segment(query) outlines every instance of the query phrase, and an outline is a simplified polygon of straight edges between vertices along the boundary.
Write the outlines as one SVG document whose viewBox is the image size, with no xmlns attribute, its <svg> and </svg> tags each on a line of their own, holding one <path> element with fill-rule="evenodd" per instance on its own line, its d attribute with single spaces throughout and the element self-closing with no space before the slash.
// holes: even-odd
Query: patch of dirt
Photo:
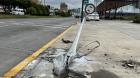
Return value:
<svg viewBox="0 0 140 78">
<path fill-rule="evenodd" d="M 104 56 L 108 56 L 109 55 L 105 53 Z"/>
<path fill-rule="evenodd" d="M 121 63 L 122 61 L 122 66 L 126 68 L 135 69 L 139 66 L 140 66 L 140 62 L 139 62 L 132 60 L 122 60 Z"/>
<path fill-rule="evenodd" d="M 97 72 L 92 72 L 91 74 L 91 78 L 120 78 L 118 76 L 111 72 L 104 70 L 100 70 Z"/>
</svg>

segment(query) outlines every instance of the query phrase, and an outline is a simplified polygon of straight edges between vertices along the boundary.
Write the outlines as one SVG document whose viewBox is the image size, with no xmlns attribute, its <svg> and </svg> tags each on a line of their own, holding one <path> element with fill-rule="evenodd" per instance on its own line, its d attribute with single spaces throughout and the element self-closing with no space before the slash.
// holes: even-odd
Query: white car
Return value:
<svg viewBox="0 0 140 78">
<path fill-rule="evenodd" d="M 91 21 L 92 20 L 99 21 L 100 20 L 99 15 L 96 11 L 95 13 L 87 15 L 86 17 L 86 21 Z"/>
<path fill-rule="evenodd" d="M 16 9 L 12 11 L 11 14 L 14 15 L 25 15 L 25 14 L 23 9 Z"/>
</svg>

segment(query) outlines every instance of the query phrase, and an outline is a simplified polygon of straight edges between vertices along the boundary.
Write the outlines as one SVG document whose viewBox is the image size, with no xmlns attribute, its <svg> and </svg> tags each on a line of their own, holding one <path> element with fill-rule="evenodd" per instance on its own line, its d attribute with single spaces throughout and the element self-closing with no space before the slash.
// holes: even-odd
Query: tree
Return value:
<svg viewBox="0 0 140 78">
<path fill-rule="evenodd" d="M 31 0 L 32 3 L 38 4 L 40 2 L 37 0 Z"/>
<path fill-rule="evenodd" d="M 35 5 L 33 5 L 32 8 L 27 9 L 27 13 L 31 15 L 36 15 L 43 16 L 49 16 L 50 12 L 49 13 L 49 8 L 46 6 L 41 5 L 37 4 Z M 36 13 L 34 14 L 30 11 L 34 11 L 35 11 L 36 9 Z M 35 9 L 35 10 L 34 10 L 34 9 Z"/>
<path fill-rule="evenodd" d="M 16 0 L 16 3 L 19 3 L 17 4 L 16 5 L 24 9 L 26 9 L 32 6 L 33 2 L 32 4 L 31 0 Z"/>
<path fill-rule="evenodd" d="M 68 17 L 71 16 L 71 11 L 69 9 L 68 12 L 60 11 L 60 16 L 64 17 Z"/>
<path fill-rule="evenodd" d="M 33 15 L 37 15 L 37 11 L 35 7 L 31 7 L 27 9 L 27 13 Z"/>
<path fill-rule="evenodd" d="M 36 3 L 34 2 L 33 2 L 30 0 L 0 0 L 0 5 L 2 5 L 5 12 L 8 12 L 6 11 L 10 12 L 11 9 L 16 7 L 17 6 L 21 8 L 26 9 L 30 7 L 34 4 Z"/>
<path fill-rule="evenodd" d="M 12 2 L 14 1 L 10 0 L 0 0 L 0 5 L 4 6 L 3 7 L 3 9 L 6 13 L 9 12 L 10 12 L 12 6 Z"/>
<path fill-rule="evenodd" d="M 35 15 L 47 15 L 48 17 L 49 13 L 49 9 L 48 6 L 45 6 L 38 4 L 38 0 L 0 0 L 0 5 L 2 5 L 5 12 L 6 13 L 10 13 L 11 9 L 14 8 L 15 9 L 17 7 L 21 8 L 26 9 L 28 14 Z"/>
</svg>

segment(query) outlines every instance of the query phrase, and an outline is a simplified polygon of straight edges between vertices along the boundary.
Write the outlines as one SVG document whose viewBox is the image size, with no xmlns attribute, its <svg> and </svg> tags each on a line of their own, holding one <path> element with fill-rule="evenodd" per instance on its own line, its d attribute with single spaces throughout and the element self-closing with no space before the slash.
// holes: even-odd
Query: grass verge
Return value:
<svg viewBox="0 0 140 78">
<path fill-rule="evenodd" d="M 139 14 L 135 16 L 133 20 L 134 23 L 140 23 L 140 14 Z"/>
<path fill-rule="evenodd" d="M 22 18 L 20 19 L 25 18 L 60 18 L 62 16 L 37 16 L 25 15 L 12 15 L 0 14 L 0 19 L 10 19 L 14 18 L 18 19 Z"/>
</svg>

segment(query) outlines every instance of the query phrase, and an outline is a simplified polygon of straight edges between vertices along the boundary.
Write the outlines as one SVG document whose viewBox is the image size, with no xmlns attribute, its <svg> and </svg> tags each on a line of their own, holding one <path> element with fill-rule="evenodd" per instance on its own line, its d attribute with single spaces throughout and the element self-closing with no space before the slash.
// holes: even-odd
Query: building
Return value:
<svg viewBox="0 0 140 78">
<path fill-rule="evenodd" d="M 131 5 L 124 6 L 120 8 L 118 8 L 117 12 L 118 12 L 121 13 L 119 12 L 126 13 L 139 13 L 140 11 L 140 9 L 136 8 L 134 5 L 130 4 Z"/>
<path fill-rule="evenodd" d="M 49 12 L 50 10 L 50 15 L 55 15 L 55 8 L 51 6 L 50 5 Z"/>
<path fill-rule="evenodd" d="M 111 12 L 115 12 L 116 10 L 116 12 L 127 13 L 140 13 L 140 0 L 117 0 L 119 1 L 115 0 L 98 0 L 100 1 L 96 0 L 95 1 L 97 4 L 101 2 L 102 4 L 96 7 L 99 9 L 97 10 L 101 9 L 99 10 L 105 11 L 109 11 L 109 9 L 110 8 L 112 9 L 110 10 Z M 116 5 L 116 9 L 115 7 Z M 108 6 L 109 5 L 111 6 Z M 122 7 L 119 7 L 120 6 Z"/>
<path fill-rule="evenodd" d="M 61 3 L 60 6 L 60 11 L 67 12 L 68 12 L 68 5 L 65 3 Z"/>
</svg>

